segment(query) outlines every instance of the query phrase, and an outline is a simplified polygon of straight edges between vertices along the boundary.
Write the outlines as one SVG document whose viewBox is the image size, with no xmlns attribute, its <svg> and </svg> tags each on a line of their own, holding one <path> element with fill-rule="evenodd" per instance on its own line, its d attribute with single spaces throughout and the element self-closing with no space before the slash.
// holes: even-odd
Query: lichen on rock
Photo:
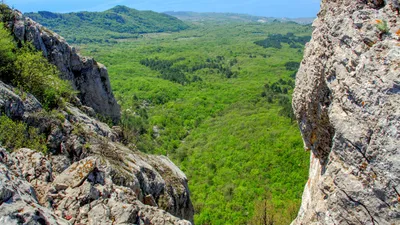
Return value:
<svg viewBox="0 0 400 225">
<path fill-rule="evenodd" d="M 307 44 L 303 60 L 296 79 L 296 86 L 293 96 L 293 106 L 302 134 L 306 150 L 312 151 L 309 179 L 304 190 L 302 205 L 297 218 L 292 224 L 398 224 L 400 220 L 400 150 L 400 38 L 396 32 L 400 29 L 399 5 L 397 0 L 379 1 L 369 1 L 341 0 L 337 1 L 322 1 L 321 10 L 313 24 L 315 28 L 311 42 Z"/>
</svg>

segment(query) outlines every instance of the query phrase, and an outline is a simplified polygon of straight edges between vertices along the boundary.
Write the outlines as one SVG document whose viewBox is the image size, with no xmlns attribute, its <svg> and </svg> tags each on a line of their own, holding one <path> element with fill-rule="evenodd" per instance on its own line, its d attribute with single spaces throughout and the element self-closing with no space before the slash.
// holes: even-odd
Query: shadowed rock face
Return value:
<svg viewBox="0 0 400 225">
<path fill-rule="evenodd" d="M 79 91 L 78 95 L 82 103 L 93 108 L 97 113 L 110 118 L 116 121 L 120 119 L 120 108 L 113 95 L 106 67 L 91 58 L 81 56 L 77 53 L 75 48 L 70 46 L 63 38 L 30 19 L 23 17 L 20 12 L 14 11 L 15 21 L 10 21 L 9 25 L 15 36 L 19 40 L 32 42 L 34 46 L 44 54 L 52 64 L 56 65 L 61 72 L 61 78 L 71 81 L 74 88 Z"/>
<path fill-rule="evenodd" d="M 304 191 L 302 205 L 297 218 L 292 224 L 398 224 L 400 220 L 400 60 L 400 28 L 399 5 L 397 0 L 340 0 L 332 1 L 322 0 L 321 10 L 313 24 L 315 28 L 311 42 L 307 44 L 304 59 L 297 75 L 296 86 L 293 96 L 293 105 L 300 127 L 306 149 L 312 151 L 309 179 Z"/>
</svg>

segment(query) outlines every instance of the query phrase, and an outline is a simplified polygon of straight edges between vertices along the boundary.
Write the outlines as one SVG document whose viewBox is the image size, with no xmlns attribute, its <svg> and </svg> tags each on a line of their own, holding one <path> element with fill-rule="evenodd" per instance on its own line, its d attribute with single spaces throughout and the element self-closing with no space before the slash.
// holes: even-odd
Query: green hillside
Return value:
<svg viewBox="0 0 400 225">
<path fill-rule="evenodd" d="M 142 33 L 173 32 L 188 29 L 188 25 L 176 18 L 165 14 L 158 13 L 151 11 L 140 11 L 123 6 L 117 6 L 104 12 L 87 12 L 67 13 L 63 14 L 44 11 L 40 11 L 37 13 L 26 13 L 25 16 L 29 17 L 63 36 L 71 43 L 84 43 L 109 41 L 109 39 L 115 39 L 136 38 Z"/>
</svg>

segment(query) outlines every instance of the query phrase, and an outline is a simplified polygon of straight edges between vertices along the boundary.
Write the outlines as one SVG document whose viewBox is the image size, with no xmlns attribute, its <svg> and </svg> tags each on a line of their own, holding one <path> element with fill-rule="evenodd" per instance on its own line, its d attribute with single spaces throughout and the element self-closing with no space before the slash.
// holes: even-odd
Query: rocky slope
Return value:
<svg viewBox="0 0 400 225">
<path fill-rule="evenodd" d="M 0 81 L 0 111 L 11 118 L 21 120 L 30 125 L 38 128 L 43 133 L 47 134 L 47 141 L 51 154 L 45 155 L 30 149 L 19 149 L 10 154 L 4 150 L 0 150 L 0 220 L 1 224 L 16 224 L 32 222 L 32 224 L 97 224 L 130 224 L 134 223 L 147 224 L 189 224 L 193 219 L 193 208 L 190 198 L 186 177 L 167 157 L 146 155 L 133 149 L 129 149 L 119 143 L 119 127 L 112 128 L 90 117 L 85 112 L 92 114 L 94 110 L 86 106 L 67 104 L 64 110 L 58 109 L 58 115 L 44 111 L 34 96 L 24 94 L 23 98 L 16 93 L 16 89 Z"/>
<path fill-rule="evenodd" d="M 293 97 L 293 105 L 300 127 L 306 148 L 312 152 L 309 179 L 304 191 L 302 205 L 297 218 L 292 224 L 400 224 L 400 218 L 400 47 L 400 31 L 399 2 L 395 0 L 338 0 L 334 1 L 322 0 L 321 10 L 313 24 L 315 28 L 311 42 L 307 45 L 303 62 L 297 75 L 296 88 Z"/>
<path fill-rule="evenodd" d="M 47 144 L 50 154 L 45 155 L 32 149 L 18 149 L 10 153 L 0 147 L 0 224 L 192 224 L 194 211 L 190 198 L 186 176 L 166 157 L 143 154 L 135 149 L 130 149 L 120 143 L 122 136 L 120 127 L 110 127 L 94 118 L 96 112 L 117 119 L 119 115 L 119 108 L 111 92 L 106 69 L 92 59 L 81 57 L 57 35 L 29 19 L 22 18 L 20 13 L 16 12 L 16 19 L 8 24 L 19 40 L 32 41 L 37 48 L 42 50 L 49 60 L 57 65 L 65 78 L 71 80 L 80 93 L 81 100 L 77 99 L 72 103 L 68 103 L 50 112 L 46 111 L 35 97 L 0 81 L 0 115 L 6 115 L 11 119 L 20 121 L 36 128 L 47 137 Z"/>
<path fill-rule="evenodd" d="M 79 97 L 82 103 L 94 109 L 98 113 L 115 121 L 119 120 L 120 114 L 120 107 L 117 103 L 112 92 L 107 70 L 105 66 L 97 62 L 91 58 L 81 56 L 77 53 L 75 48 L 70 46 L 64 39 L 55 33 L 47 29 L 29 18 L 25 17 L 18 11 L 14 11 L 13 16 L 14 20 L 10 21 L 7 25 L 12 31 L 18 40 L 32 42 L 36 49 L 40 50 L 49 61 L 58 67 L 61 72 L 62 79 L 70 80 L 74 88 L 79 91 Z"/>
</svg>

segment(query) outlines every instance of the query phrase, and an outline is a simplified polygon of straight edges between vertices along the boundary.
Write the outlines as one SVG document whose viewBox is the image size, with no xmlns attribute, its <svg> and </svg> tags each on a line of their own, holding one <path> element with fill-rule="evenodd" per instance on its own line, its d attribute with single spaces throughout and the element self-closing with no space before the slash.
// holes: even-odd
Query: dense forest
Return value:
<svg viewBox="0 0 400 225">
<path fill-rule="evenodd" d="M 302 190 L 307 178 L 309 156 L 304 153 L 302 140 L 297 125 L 294 121 L 291 103 L 295 75 L 302 57 L 304 45 L 311 32 L 312 27 L 293 23 L 272 22 L 268 23 L 248 22 L 227 19 L 223 22 L 188 23 L 189 29 L 174 33 L 155 33 L 121 39 L 127 30 L 104 31 L 95 24 L 82 33 L 63 24 L 57 14 L 45 13 L 48 17 L 57 17 L 53 25 L 60 34 L 88 41 L 81 41 L 77 48 L 84 55 L 90 55 L 107 66 L 114 92 L 123 109 L 122 118 L 118 125 L 122 128 L 123 142 L 130 147 L 147 153 L 167 155 L 184 171 L 188 178 L 196 215 L 195 224 L 289 224 L 296 215 L 300 203 Z M 14 65 L 12 73 L 0 71 L 3 77 L 22 90 L 37 94 L 50 114 L 55 107 L 62 107 L 64 99 L 72 98 L 75 94 L 67 83 L 57 79 L 57 71 L 44 60 L 42 56 L 28 45 L 15 43 L 5 30 L 1 30 L 1 64 Z M 46 152 L 43 136 L 36 130 L 24 124 L 16 123 L 3 116 L 0 119 L 0 140 L 11 148 L 28 145 Z M 11 141 L 15 134 L 5 130 L 14 129 L 23 135 L 19 140 L 31 140 L 14 147 Z M 124 7 L 118 7 L 111 10 L 129 10 Z M 115 31 L 118 36 L 106 36 Z M 23 74 L 35 74 L 34 78 Z M 23 58 L 28 63 L 20 63 Z M 11 67 L 2 67 L 5 71 Z M 54 113 L 54 117 L 61 116 Z"/>
<path fill-rule="evenodd" d="M 266 48 L 276 48 L 281 49 L 282 47 L 282 43 L 284 43 L 288 44 L 292 48 L 303 48 L 306 43 L 311 39 L 311 36 L 304 36 L 298 37 L 300 36 L 296 36 L 292 33 L 290 32 L 285 35 L 279 34 L 270 34 L 266 39 L 258 41 L 255 42 L 255 44 L 262 46 Z"/>
<path fill-rule="evenodd" d="M 55 13 L 44 11 L 40 11 L 37 13 L 25 13 L 24 15 L 40 23 L 50 29 L 62 35 L 68 42 L 73 43 L 108 42 L 109 40 L 132 38 L 138 38 L 140 34 L 162 32 L 170 32 L 183 30 L 189 28 L 186 24 L 172 16 L 151 11 L 141 11 L 122 6 L 118 6 L 103 12 L 88 12 L 66 13 Z"/>
<path fill-rule="evenodd" d="M 226 78 L 234 78 L 238 76 L 238 71 L 232 72 L 232 67 L 238 62 L 236 58 L 226 63 L 223 56 L 218 56 L 214 59 L 207 58 L 205 62 L 200 62 L 190 67 L 184 64 L 179 65 L 174 67 L 174 63 L 181 61 L 186 59 L 184 58 L 179 58 L 173 61 L 169 60 L 149 59 L 147 58 L 140 61 L 141 64 L 146 66 L 161 73 L 161 78 L 184 85 L 193 82 L 202 81 L 201 76 L 194 75 L 189 79 L 184 73 L 193 73 L 199 70 L 205 69 L 209 69 L 211 73 L 217 73 L 225 75 Z"/>
<path fill-rule="evenodd" d="M 209 21 L 190 23 L 191 29 L 177 33 L 164 33 L 147 35 L 134 41 L 118 41 L 118 43 L 92 43 L 79 46 L 83 54 L 93 56 L 106 65 L 109 70 L 114 92 L 123 108 L 122 125 L 124 132 L 126 143 L 144 152 L 169 156 L 187 175 L 196 212 L 195 224 L 262 224 L 266 214 L 272 217 L 274 224 L 289 224 L 296 214 L 299 206 L 302 192 L 307 176 L 309 157 L 304 151 L 300 133 L 293 119 L 291 100 L 295 75 L 302 57 L 305 40 L 309 39 L 312 27 L 292 23 L 271 22 L 267 23 L 230 21 L 221 23 Z M 280 48 L 256 45 L 271 37 L 279 37 Z"/>
</svg>

